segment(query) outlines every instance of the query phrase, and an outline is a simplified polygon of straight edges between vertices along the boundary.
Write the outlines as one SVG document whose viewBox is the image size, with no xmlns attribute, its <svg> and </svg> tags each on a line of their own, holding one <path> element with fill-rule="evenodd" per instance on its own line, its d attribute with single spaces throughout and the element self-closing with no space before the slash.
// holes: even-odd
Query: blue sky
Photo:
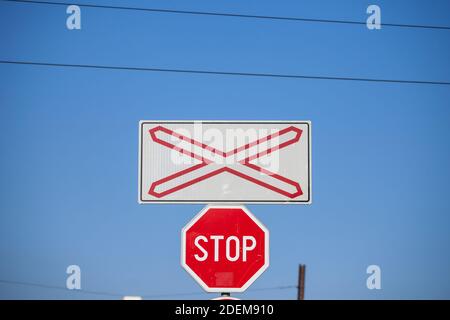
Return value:
<svg viewBox="0 0 450 320">
<path fill-rule="evenodd" d="M 137 199 L 138 121 L 143 119 L 268 120 L 311 120 L 313 125 L 313 204 L 309 206 L 283 205 L 251 205 L 247 207 L 271 230 L 271 266 L 249 289 L 296 285 L 298 263 L 307 264 L 306 299 L 450 299 L 450 204 L 448 200 L 450 115 L 450 87 L 444 86 L 257 78 L 25 66 L 0 64 L 0 280 L 27 282 L 64 288 L 69 264 L 81 266 L 83 290 L 142 295 L 199 292 L 186 298 L 210 298 L 180 266 L 180 229 L 204 206 L 200 205 L 138 205 Z M 0 2 L 0 59 L 64 63 L 94 64 L 381 78 L 450 81 L 450 31 L 384 27 L 378 31 L 370 31 L 364 26 L 242 19 L 82 8 L 82 31 L 67 31 L 65 7 Z M 188 10 L 211 11 L 365 21 L 368 4 L 380 4 L 383 22 L 450 26 L 449 1 L 406 1 L 199 1 L 120 1 L 120 5 Z M 0 283 L 0 299 L 104 299 L 108 296 L 69 291 Z M 296 299 L 296 289 L 245 292 L 237 296 L 246 299 Z M 382 269 L 382 290 L 366 289 L 366 268 L 375 263 Z M 96 0 L 88 3 L 108 4 L 113 2 Z"/>
</svg>

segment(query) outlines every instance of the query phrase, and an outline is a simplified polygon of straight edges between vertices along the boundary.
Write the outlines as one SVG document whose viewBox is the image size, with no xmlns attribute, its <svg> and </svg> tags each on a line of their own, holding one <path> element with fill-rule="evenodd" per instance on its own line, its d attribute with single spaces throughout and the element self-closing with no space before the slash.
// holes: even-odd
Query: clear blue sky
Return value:
<svg viewBox="0 0 450 320">
<path fill-rule="evenodd" d="M 209 298 L 180 266 L 180 229 L 201 209 L 203 205 L 137 205 L 138 120 L 147 119 L 311 120 L 313 125 L 313 202 L 312 206 L 252 205 L 247 207 L 271 230 L 271 265 L 250 289 L 296 284 L 298 263 L 307 263 L 306 290 L 307 299 L 369 299 L 450 298 L 450 215 L 449 188 L 450 86 L 442 86 L 237 77 L 0 65 L 0 279 L 65 287 L 67 265 L 78 264 L 82 271 L 82 289 L 138 295 L 198 292 L 193 298 Z M 381 31 L 369 31 L 364 26 L 242 19 L 82 8 L 82 31 L 67 31 L 65 7 L 0 2 L 0 59 L 69 63 L 120 65 L 173 68 L 450 81 L 450 31 L 384 27 Z M 450 1 L 329 1 L 328 1 L 122 1 L 119 5 L 365 21 L 367 5 L 375 3 L 382 7 L 382 22 L 419 24 L 450 25 Z M 0 298 L 23 298 L 102 299 L 106 296 L 0 283 Z M 248 292 L 238 297 L 261 299 L 296 299 L 296 289 Z M 366 267 L 372 263 L 382 267 L 382 291 L 366 289 Z M 115 4 L 119 2 L 93 0 L 89 3 Z"/>
</svg>

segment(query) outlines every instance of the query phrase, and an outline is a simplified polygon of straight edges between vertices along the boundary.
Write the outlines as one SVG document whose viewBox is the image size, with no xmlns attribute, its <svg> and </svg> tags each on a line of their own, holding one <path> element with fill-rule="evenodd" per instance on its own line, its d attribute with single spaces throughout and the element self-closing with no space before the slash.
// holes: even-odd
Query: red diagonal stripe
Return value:
<svg viewBox="0 0 450 320">
<path fill-rule="evenodd" d="M 177 191 L 226 171 L 247 180 L 290 198 L 294 198 L 303 194 L 299 183 L 250 163 L 253 160 L 283 148 L 299 141 L 303 130 L 292 126 L 285 128 L 275 133 L 246 144 L 227 152 L 222 151 L 175 132 L 162 126 L 157 126 L 149 130 L 152 140 L 171 149 L 201 161 L 202 163 L 193 166 L 175 173 L 157 181 L 152 184 L 148 193 L 158 198 L 160 198 Z M 156 135 L 156 131 L 161 131 L 167 134 L 174 136 L 183 141 L 188 142 L 225 158 L 282 135 L 292 131 L 297 132 L 295 137 L 276 146 L 242 160 L 240 163 L 252 169 L 270 176 L 291 185 L 295 187 L 297 191 L 293 193 L 286 192 L 286 191 L 238 171 L 225 166 L 221 168 L 159 193 L 155 191 L 158 186 L 166 182 L 206 166 L 212 162 L 195 153 L 176 146 L 173 144 L 160 139 Z"/>
</svg>

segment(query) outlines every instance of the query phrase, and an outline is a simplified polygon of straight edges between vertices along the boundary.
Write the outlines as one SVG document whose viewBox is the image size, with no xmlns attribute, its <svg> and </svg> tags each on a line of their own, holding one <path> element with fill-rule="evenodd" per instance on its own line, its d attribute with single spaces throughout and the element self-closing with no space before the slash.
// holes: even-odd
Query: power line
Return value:
<svg viewBox="0 0 450 320">
<path fill-rule="evenodd" d="M 282 286 L 270 287 L 260 288 L 250 289 L 246 291 L 253 291 L 251 292 L 260 291 L 279 290 L 291 289 L 295 289 L 298 287 L 295 285 L 290 285 L 286 286 Z"/>
<path fill-rule="evenodd" d="M 157 72 L 175 73 L 194 74 L 208 75 L 225 76 L 235 76 L 250 77 L 273 78 L 301 79 L 322 80 L 351 81 L 366 82 L 389 83 L 409 84 L 432 85 L 450 85 L 450 82 L 442 81 L 411 80 L 393 79 L 362 78 L 338 76 L 321 76 L 298 74 L 286 74 L 264 73 L 239 72 L 208 70 L 180 69 L 155 68 L 149 67 L 139 67 L 123 66 L 103 65 L 81 64 L 53 63 L 29 61 L 0 60 L 0 64 L 28 65 L 33 66 L 58 67 L 67 68 L 81 68 L 100 69 L 111 70 L 134 71 Z"/>
<path fill-rule="evenodd" d="M 58 290 L 62 290 L 72 292 L 77 292 L 89 294 L 106 296 L 115 297 L 123 297 L 124 295 L 116 293 L 105 292 L 97 291 L 93 291 L 81 289 L 78 289 L 70 290 L 64 287 L 34 283 L 18 281 L 2 280 L 0 280 L 0 283 L 8 284 L 13 285 L 17 285 L 33 287 L 40 288 Z"/>
<path fill-rule="evenodd" d="M 148 299 L 155 298 L 173 297 L 180 296 L 191 296 L 209 294 L 206 292 L 188 292 L 184 293 L 180 293 L 162 294 L 158 294 L 142 295 L 143 298 L 150 298 Z M 267 287 L 261 288 L 247 289 L 246 292 L 271 291 L 276 290 L 280 290 L 293 289 L 298 287 L 296 286 L 275 286 L 273 287 Z"/>
<path fill-rule="evenodd" d="M 59 5 L 63 6 L 76 5 L 81 7 L 92 8 L 135 11 L 161 13 L 174 14 L 200 15 L 203 16 L 213 16 L 237 18 L 274 20 L 319 23 L 343 24 L 358 25 L 366 25 L 367 22 L 347 20 L 330 19 L 308 18 L 296 17 L 276 16 L 258 15 L 244 14 L 220 12 L 192 11 L 184 10 L 162 9 L 152 8 L 130 7 L 106 5 L 86 4 L 82 4 L 63 2 L 44 1 L 24 0 L 0 0 L 4 2 L 29 3 L 33 4 L 54 5 Z M 382 23 L 382 26 L 409 28 L 431 29 L 444 30 L 450 30 L 450 26 L 423 25 L 415 24 Z"/>
<path fill-rule="evenodd" d="M 117 297 L 121 298 L 127 295 L 127 294 L 114 293 L 101 291 L 93 291 L 89 290 L 79 289 L 70 290 L 64 287 L 29 282 L 17 281 L 6 280 L 0 279 L 0 283 L 12 285 L 17 285 L 48 289 L 59 290 L 97 295 L 107 296 L 112 297 Z M 149 299 L 156 298 L 188 296 L 195 296 L 209 294 L 206 292 L 185 292 L 183 293 L 178 293 L 156 294 L 150 294 L 142 295 L 142 298 L 147 298 Z M 250 289 L 246 290 L 248 292 L 262 291 L 279 290 L 283 290 L 288 289 L 297 288 L 297 286 L 273 286 L 275 287 L 270 287 Z"/>
</svg>

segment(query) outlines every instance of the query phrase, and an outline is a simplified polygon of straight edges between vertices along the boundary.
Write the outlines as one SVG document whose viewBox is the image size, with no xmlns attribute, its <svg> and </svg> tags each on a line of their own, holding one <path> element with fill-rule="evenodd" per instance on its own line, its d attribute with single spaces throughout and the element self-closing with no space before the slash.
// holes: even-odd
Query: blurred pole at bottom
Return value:
<svg viewBox="0 0 450 320">
<path fill-rule="evenodd" d="M 298 284 L 298 291 L 297 300 L 304 300 L 305 281 L 305 279 L 306 265 L 302 264 L 299 265 Z"/>
</svg>

